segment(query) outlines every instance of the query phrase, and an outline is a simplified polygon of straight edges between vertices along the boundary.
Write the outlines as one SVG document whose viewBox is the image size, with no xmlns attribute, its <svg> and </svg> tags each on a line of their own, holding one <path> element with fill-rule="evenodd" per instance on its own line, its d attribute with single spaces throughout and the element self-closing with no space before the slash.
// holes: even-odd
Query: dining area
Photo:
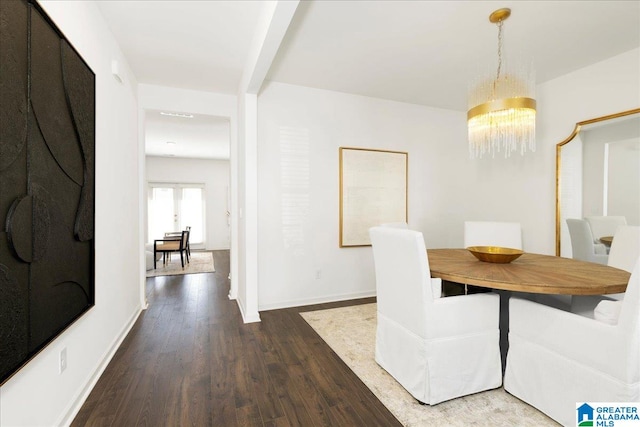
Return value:
<svg viewBox="0 0 640 427">
<path fill-rule="evenodd" d="M 375 361 L 393 377 L 420 403 L 429 405 L 501 387 L 508 393 L 540 411 L 562 425 L 575 425 L 577 402 L 638 402 L 640 398 L 640 247 L 632 253 L 624 247 L 625 261 L 614 266 L 564 257 L 531 253 L 523 250 L 521 225 L 517 222 L 465 221 L 463 248 L 426 248 L 430 238 L 404 224 L 381 224 L 370 229 L 376 278 L 377 316 Z M 610 250 L 616 256 L 616 243 L 628 240 L 616 234 Z"/>
<path fill-rule="evenodd" d="M 640 402 L 640 187 L 640 157 L 636 155 L 640 140 L 640 108 L 578 122 L 570 135 L 556 145 L 555 195 L 555 255 L 526 249 L 523 234 L 532 241 L 531 220 L 463 220 L 461 244 L 438 245 L 434 231 L 395 218 L 369 228 L 375 272 L 377 307 L 375 361 L 421 404 L 431 405 L 502 388 L 505 392 L 534 408 L 561 425 L 597 425 L 579 423 L 585 420 L 584 405 L 595 402 L 626 402 L 637 410 Z M 493 215 L 487 208 L 485 218 Z"/>
</svg>

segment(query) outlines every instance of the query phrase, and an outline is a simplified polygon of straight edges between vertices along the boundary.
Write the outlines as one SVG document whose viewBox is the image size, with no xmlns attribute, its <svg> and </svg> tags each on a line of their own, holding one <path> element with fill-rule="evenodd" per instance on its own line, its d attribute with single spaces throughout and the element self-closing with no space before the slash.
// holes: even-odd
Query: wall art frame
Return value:
<svg viewBox="0 0 640 427">
<path fill-rule="evenodd" d="M 383 223 L 408 222 L 408 152 L 375 149 L 346 147 L 339 147 L 340 184 L 339 223 L 339 247 L 349 247 L 370 246 L 369 228 Z"/>
<path fill-rule="evenodd" d="M 0 385 L 4 383 L 95 304 L 94 245 L 95 189 L 95 74 L 50 18 L 35 0 L 0 1 L 0 98 L 4 104 L 0 111 L 0 219 L 2 226 L 0 233 Z"/>
</svg>

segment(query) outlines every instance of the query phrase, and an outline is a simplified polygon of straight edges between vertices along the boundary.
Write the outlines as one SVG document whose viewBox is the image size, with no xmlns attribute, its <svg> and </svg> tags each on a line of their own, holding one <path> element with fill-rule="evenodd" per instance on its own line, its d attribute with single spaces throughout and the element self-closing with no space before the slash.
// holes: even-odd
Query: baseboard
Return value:
<svg viewBox="0 0 640 427">
<path fill-rule="evenodd" d="M 254 315 L 248 315 L 245 313 L 245 309 L 243 305 L 242 304 L 240 299 L 236 299 L 237 303 L 241 313 L 242 318 L 244 323 L 251 323 L 260 322 L 261 320 L 258 312 Z"/>
<path fill-rule="evenodd" d="M 375 290 L 370 291 L 367 291 L 355 293 L 334 295 L 317 298 L 284 301 L 270 304 L 259 305 L 259 311 L 266 311 L 270 310 L 304 306 L 350 300 L 377 296 Z"/>
<path fill-rule="evenodd" d="M 73 399 L 68 409 L 64 412 L 64 416 L 54 425 L 63 426 L 69 426 L 77 415 L 86 400 L 116 352 L 134 325 L 142 311 L 141 307 L 137 307 L 119 334 L 110 346 L 102 360 L 94 372 L 89 378 L 85 385 L 75 399 Z"/>
</svg>

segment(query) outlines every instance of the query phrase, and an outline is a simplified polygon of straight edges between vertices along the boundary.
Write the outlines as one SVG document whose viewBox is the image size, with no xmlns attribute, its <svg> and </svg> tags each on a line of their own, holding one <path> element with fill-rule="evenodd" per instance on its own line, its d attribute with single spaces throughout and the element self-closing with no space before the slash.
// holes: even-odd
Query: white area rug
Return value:
<svg viewBox="0 0 640 427">
<path fill-rule="evenodd" d="M 146 271 L 146 277 L 151 277 L 171 275 L 194 274 L 198 273 L 215 272 L 213 256 L 212 252 L 208 251 L 198 252 L 192 251 L 189 264 L 185 262 L 185 268 L 181 267 L 180 257 L 178 253 L 172 254 L 171 260 L 165 265 L 163 265 L 162 260 L 157 261 L 157 268 Z"/>
<path fill-rule="evenodd" d="M 455 399 L 431 406 L 421 405 L 392 377 L 376 363 L 374 358 L 376 319 L 376 304 L 361 305 L 303 313 L 301 315 L 404 426 L 533 426 L 555 426 L 559 425 L 539 411 L 507 393 L 501 388 Z"/>
</svg>

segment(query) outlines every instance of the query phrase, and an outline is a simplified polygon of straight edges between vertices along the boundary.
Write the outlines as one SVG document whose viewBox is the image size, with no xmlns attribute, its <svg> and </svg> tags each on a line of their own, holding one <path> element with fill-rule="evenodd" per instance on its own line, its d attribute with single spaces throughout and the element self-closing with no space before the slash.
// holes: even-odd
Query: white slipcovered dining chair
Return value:
<svg viewBox="0 0 640 427">
<path fill-rule="evenodd" d="M 575 403 L 580 402 L 638 402 L 640 398 L 640 258 L 636 258 L 623 301 L 603 301 L 599 304 L 619 304 L 619 310 L 604 318 L 596 315 L 594 319 L 557 309 L 519 298 L 512 298 L 510 302 L 509 349 L 504 382 L 505 390 L 540 410 L 563 425 L 575 425 Z"/>
<path fill-rule="evenodd" d="M 603 264 L 607 265 L 608 259 L 605 245 L 600 243 L 595 243 L 590 227 L 587 221 L 582 219 L 568 219 L 566 220 L 569 231 L 572 249 L 572 258 L 579 260 Z"/>
<path fill-rule="evenodd" d="M 609 266 L 621 269 L 626 271 L 631 272 L 635 266 L 635 262 L 640 253 L 640 226 L 631 226 L 625 225 L 618 228 L 611 245 L 608 261 Z"/>
<path fill-rule="evenodd" d="M 375 361 L 398 381 L 414 398 L 423 403 L 434 404 L 461 396 L 499 387 L 501 383 L 501 369 L 498 321 L 499 295 L 489 293 L 443 298 L 438 298 L 439 280 L 431 278 L 427 254 L 422 233 L 415 231 L 384 227 L 372 227 L 370 231 L 374 258 L 377 298 L 377 323 L 375 353 Z"/>
<path fill-rule="evenodd" d="M 464 226 L 464 247 L 477 246 L 496 246 L 523 250 L 521 224 L 517 222 L 472 221 L 465 221 Z"/>
<path fill-rule="evenodd" d="M 634 264 L 640 255 L 640 226 L 619 226 L 613 240 L 608 258 L 608 266 L 631 272 L 635 266 Z M 571 311 L 592 318 L 597 315 L 596 308 L 601 301 L 606 300 L 614 300 L 621 301 L 624 297 L 626 293 L 619 293 L 596 296 L 573 296 L 571 304 Z M 618 303 L 609 302 L 600 305 L 600 310 L 615 311 L 619 311 Z"/>
<path fill-rule="evenodd" d="M 640 226 L 633 226 L 623 225 L 618 227 L 612 242 L 608 258 L 608 265 L 620 269 L 631 272 L 635 266 L 634 264 L 636 260 L 640 255 Z M 607 295 L 614 299 L 620 300 L 624 297 L 624 293 L 618 294 Z"/>
<path fill-rule="evenodd" d="M 619 226 L 627 225 L 626 217 L 622 216 L 589 216 L 584 218 L 589 224 L 595 243 L 599 243 L 599 238 L 607 236 L 614 236 Z"/>
</svg>

